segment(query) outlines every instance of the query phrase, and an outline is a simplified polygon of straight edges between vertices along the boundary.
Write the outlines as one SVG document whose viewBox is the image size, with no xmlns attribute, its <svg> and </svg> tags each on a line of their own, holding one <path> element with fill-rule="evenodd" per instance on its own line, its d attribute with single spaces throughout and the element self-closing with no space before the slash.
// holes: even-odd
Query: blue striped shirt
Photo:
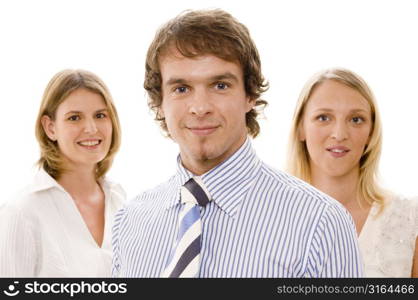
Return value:
<svg viewBox="0 0 418 300">
<path fill-rule="evenodd" d="M 360 277 L 364 272 L 358 248 L 356 232 L 351 217 L 341 204 L 300 180 L 287 174 L 270 168 L 257 157 L 248 138 L 240 149 L 225 161 L 200 177 L 212 197 L 212 201 L 201 210 L 202 220 L 202 245 L 199 277 Z M 178 216 L 182 206 L 180 202 L 180 187 L 194 175 L 183 167 L 179 158 L 177 173 L 166 182 L 138 196 L 116 214 L 113 230 L 113 263 L 112 274 L 116 277 L 159 277 L 163 271 L 176 240 Z"/>
</svg>

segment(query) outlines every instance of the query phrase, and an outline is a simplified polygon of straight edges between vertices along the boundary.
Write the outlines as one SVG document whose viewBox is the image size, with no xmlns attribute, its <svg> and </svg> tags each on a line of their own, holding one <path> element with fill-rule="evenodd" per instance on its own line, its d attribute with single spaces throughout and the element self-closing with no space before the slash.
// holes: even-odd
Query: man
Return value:
<svg viewBox="0 0 418 300">
<path fill-rule="evenodd" d="M 355 277 L 363 275 L 353 222 L 347 212 L 335 201 L 294 177 L 271 169 L 256 156 L 249 137 L 255 137 L 260 131 L 256 120 L 258 109 L 268 103 L 259 97 L 267 88 L 261 70 L 259 55 L 246 27 L 222 10 L 187 11 L 173 19 L 159 30 L 148 51 L 144 86 L 150 97 L 149 103 L 162 127 L 180 147 L 177 173 L 168 181 L 140 195 L 116 215 L 113 240 L 114 257 L 113 264 L 113 275 L 123 277 Z"/>
</svg>

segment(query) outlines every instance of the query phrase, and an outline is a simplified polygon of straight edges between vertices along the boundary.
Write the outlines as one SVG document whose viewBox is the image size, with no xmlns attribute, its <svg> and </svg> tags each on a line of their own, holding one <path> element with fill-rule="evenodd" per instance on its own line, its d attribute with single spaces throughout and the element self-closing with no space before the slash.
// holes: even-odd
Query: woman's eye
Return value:
<svg viewBox="0 0 418 300">
<path fill-rule="evenodd" d="M 71 116 L 67 119 L 71 121 L 76 121 L 80 119 L 81 118 L 77 115 L 72 115 L 74 116 Z"/>
<path fill-rule="evenodd" d="M 354 117 L 352 118 L 352 122 L 354 122 L 356 124 L 360 124 L 364 122 L 364 119 L 361 117 Z"/>
<path fill-rule="evenodd" d="M 102 113 L 98 113 L 97 115 L 96 113 L 96 118 L 101 119 L 106 118 L 106 114 Z"/>
<path fill-rule="evenodd" d="M 330 118 L 326 115 L 320 115 L 317 117 L 317 121 L 318 120 L 322 122 L 330 120 L 328 119 Z"/>
</svg>

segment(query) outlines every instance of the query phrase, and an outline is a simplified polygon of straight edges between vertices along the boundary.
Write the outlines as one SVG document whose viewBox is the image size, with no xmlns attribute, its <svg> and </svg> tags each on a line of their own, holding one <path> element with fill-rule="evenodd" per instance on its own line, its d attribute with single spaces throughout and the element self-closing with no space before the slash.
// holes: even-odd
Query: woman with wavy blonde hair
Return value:
<svg viewBox="0 0 418 300">
<path fill-rule="evenodd" d="M 114 214 L 121 206 L 125 197 L 121 187 L 105 178 L 120 145 L 120 128 L 118 116 L 111 95 L 103 81 L 93 73 L 83 70 L 63 70 L 55 75 L 50 81 L 44 93 L 35 127 L 36 135 L 40 148 L 39 171 L 31 184 L 19 194 L 15 201 L 10 202 L 0 210 L 0 277 L 110 277 L 111 255 L 111 230 Z"/>
<path fill-rule="evenodd" d="M 380 116 L 374 96 L 367 84 L 361 77 L 351 71 L 341 68 L 334 68 L 317 73 L 307 82 L 302 90 L 297 103 L 292 124 L 289 142 L 287 171 L 304 180 L 339 201 L 351 214 L 355 223 L 359 237 L 359 242 L 365 263 L 365 274 L 369 277 L 402 277 L 417 276 L 417 257 L 418 205 L 416 199 L 407 199 L 384 190 L 379 186 L 377 175 L 382 145 L 382 129 Z"/>
</svg>

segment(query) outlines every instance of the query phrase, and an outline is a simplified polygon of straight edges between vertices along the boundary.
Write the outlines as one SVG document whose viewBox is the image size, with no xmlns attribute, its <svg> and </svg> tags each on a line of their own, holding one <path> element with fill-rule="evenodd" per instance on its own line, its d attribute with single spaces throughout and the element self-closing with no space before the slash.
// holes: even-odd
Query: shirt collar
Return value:
<svg viewBox="0 0 418 300">
<path fill-rule="evenodd" d="M 59 188 L 57 189 L 63 190 L 63 189 L 54 178 L 50 175 L 42 168 L 40 168 L 40 169 L 35 176 L 29 188 L 29 192 L 35 193 L 41 191 L 50 189 L 55 188 Z"/>
<path fill-rule="evenodd" d="M 211 196 L 213 202 L 217 205 L 226 213 L 232 217 L 234 216 L 242 199 L 251 186 L 255 177 L 254 175 L 260 167 L 261 162 L 256 155 L 255 151 L 248 136 L 243 145 L 230 157 L 206 173 L 200 176 Z M 183 166 L 179 155 L 177 161 L 177 173 L 175 177 L 177 192 L 176 197 L 172 198 L 167 208 L 174 206 L 180 202 L 180 187 L 195 175 Z"/>
<path fill-rule="evenodd" d="M 34 193 L 50 189 L 56 188 L 66 193 L 65 189 L 50 175 L 41 167 L 35 176 L 32 183 L 29 187 L 29 192 Z M 113 182 L 105 177 L 99 180 L 99 182 L 105 192 L 111 192 L 109 191 L 120 193 L 121 197 L 125 197 L 125 193 L 120 184 Z"/>
</svg>

